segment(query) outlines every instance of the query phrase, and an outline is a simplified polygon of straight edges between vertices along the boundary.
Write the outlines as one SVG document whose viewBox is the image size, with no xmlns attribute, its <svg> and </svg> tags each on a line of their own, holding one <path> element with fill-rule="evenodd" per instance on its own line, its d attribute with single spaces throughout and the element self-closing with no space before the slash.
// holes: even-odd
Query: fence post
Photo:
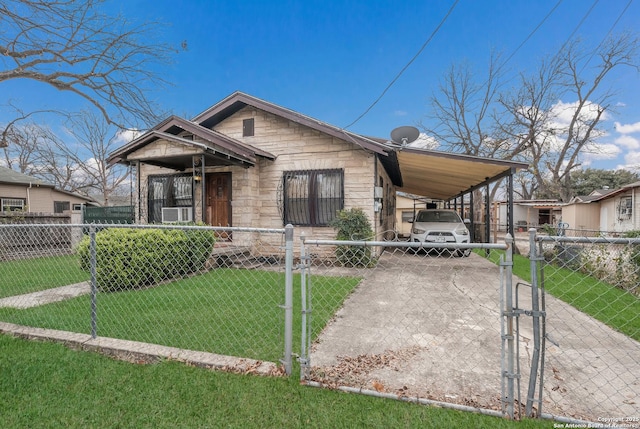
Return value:
<svg viewBox="0 0 640 429">
<path fill-rule="evenodd" d="M 300 371 L 300 381 L 305 380 L 309 374 L 309 363 L 307 343 L 307 328 L 308 324 L 307 315 L 308 311 L 307 304 L 307 271 L 306 273 L 307 261 L 306 252 L 304 239 L 305 239 L 304 233 L 301 233 L 300 240 L 301 240 L 300 255 L 301 279 L 301 334 Z"/>
<path fill-rule="evenodd" d="M 288 224 L 285 228 L 285 301 L 284 308 L 285 312 L 284 343 L 284 354 L 283 363 L 286 374 L 290 375 L 292 371 L 292 338 L 293 330 L 292 326 L 293 322 L 293 241 L 294 229 L 292 225 Z"/>
<path fill-rule="evenodd" d="M 506 413 L 509 418 L 514 419 L 514 405 L 515 401 L 514 384 L 515 378 L 519 376 L 515 371 L 515 344 L 514 321 L 513 294 L 512 283 L 513 273 L 513 255 L 514 237 L 508 232 L 505 238 L 507 246 L 503 262 L 501 260 L 501 266 L 504 270 L 504 279 L 501 297 L 504 300 L 503 305 L 502 350 L 503 357 L 502 361 L 503 379 L 503 389 L 506 380 L 506 392 L 503 392 L 503 401 L 506 402 Z M 506 361 L 506 371 L 505 368 L 505 359 Z M 504 325 L 506 322 L 506 330 Z"/>
<path fill-rule="evenodd" d="M 96 238 L 96 229 L 94 225 L 89 226 L 90 246 L 90 260 L 91 282 L 91 335 L 94 340 L 97 336 L 97 277 L 96 273 L 97 269 L 97 261 Z"/>
<path fill-rule="evenodd" d="M 539 259 L 537 256 L 535 241 L 536 229 L 532 228 L 529 230 L 530 252 L 529 256 L 530 260 L 531 290 L 533 330 L 533 353 L 531 359 L 531 368 L 527 396 L 525 412 L 526 416 L 533 417 L 532 412 L 533 402 L 535 399 L 535 391 L 538 373 L 538 368 L 540 357 L 540 315 L 538 285 L 538 265 Z"/>
</svg>

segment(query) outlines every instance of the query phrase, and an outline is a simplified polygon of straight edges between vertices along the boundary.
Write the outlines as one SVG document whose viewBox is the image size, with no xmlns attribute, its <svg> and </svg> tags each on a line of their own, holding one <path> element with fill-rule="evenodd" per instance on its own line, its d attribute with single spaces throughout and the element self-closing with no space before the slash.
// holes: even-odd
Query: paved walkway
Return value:
<svg viewBox="0 0 640 429">
<path fill-rule="evenodd" d="M 49 289 L 32 293 L 8 297 L 0 299 L 0 308 L 4 307 L 17 308 L 23 309 L 60 301 L 90 293 L 90 285 L 87 281 L 75 284 Z"/>
</svg>

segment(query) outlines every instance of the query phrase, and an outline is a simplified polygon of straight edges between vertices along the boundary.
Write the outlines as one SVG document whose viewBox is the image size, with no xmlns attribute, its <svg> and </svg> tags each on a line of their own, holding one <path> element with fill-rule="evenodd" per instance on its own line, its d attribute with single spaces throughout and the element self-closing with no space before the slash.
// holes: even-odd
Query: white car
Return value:
<svg viewBox="0 0 640 429">
<path fill-rule="evenodd" d="M 456 211 L 452 210 L 438 209 L 427 209 L 418 211 L 413 222 L 410 239 L 411 242 L 432 243 L 470 243 L 470 238 L 469 231 L 465 224 Z M 455 255 L 468 257 L 471 249 L 457 249 Z"/>
</svg>

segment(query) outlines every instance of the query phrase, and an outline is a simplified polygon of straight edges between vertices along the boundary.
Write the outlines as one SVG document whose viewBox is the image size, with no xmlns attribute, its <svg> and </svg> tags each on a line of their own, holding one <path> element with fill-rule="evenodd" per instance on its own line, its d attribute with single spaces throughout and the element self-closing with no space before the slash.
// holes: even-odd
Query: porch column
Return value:
<svg viewBox="0 0 640 429">
<path fill-rule="evenodd" d="M 486 178 L 487 183 L 485 187 L 485 243 L 491 243 L 490 231 L 491 229 L 490 220 L 490 190 L 488 182 L 489 178 Z"/>
<path fill-rule="evenodd" d="M 508 233 L 514 238 L 514 233 L 513 210 L 513 177 L 514 169 L 512 168 L 507 178 L 507 224 L 508 222 L 507 229 Z"/>
</svg>

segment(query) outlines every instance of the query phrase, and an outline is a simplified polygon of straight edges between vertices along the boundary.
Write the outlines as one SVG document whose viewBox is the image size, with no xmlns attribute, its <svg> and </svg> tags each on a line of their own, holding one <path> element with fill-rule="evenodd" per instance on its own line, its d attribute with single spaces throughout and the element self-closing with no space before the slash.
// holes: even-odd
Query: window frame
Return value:
<svg viewBox="0 0 640 429">
<path fill-rule="evenodd" d="M 255 122 L 254 118 L 249 118 L 247 119 L 243 119 L 243 137 L 253 137 L 255 134 Z"/>
<path fill-rule="evenodd" d="M 71 209 L 71 205 L 70 201 L 54 201 L 54 214 L 62 214 L 66 211 L 70 211 Z"/>
<path fill-rule="evenodd" d="M 283 225 L 291 224 L 296 226 L 315 227 L 327 227 L 333 219 L 337 218 L 337 212 L 344 209 L 344 169 L 320 169 L 318 170 L 300 170 L 284 171 L 282 176 L 283 196 L 282 200 L 283 218 Z M 323 183 L 318 181 L 324 175 L 333 177 L 330 182 L 323 184 L 326 188 L 322 189 Z M 297 179 L 301 182 L 295 190 L 291 180 Z M 328 189 L 335 191 L 328 196 L 321 194 Z M 297 198 L 291 198 L 292 191 L 301 196 Z M 296 199 L 300 208 L 295 210 Z M 302 201 L 306 199 L 306 204 Z"/>
<path fill-rule="evenodd" d="M 621 220 L 627 220 L 632 218 L 633 214 L 633 198 L 630 196 L 625 196 L 620 198 L 620 201 L 618 207 L 618 218 Z"/>
<path fill-rule="evenodd" d="M 23 211 L 25 210 L 26 204 L 26 199 L 22 198 L 6 197 L 0 197 L 0 212 Z M 8 200 L 13 203 L 19 201 L 22 203 L 19 207 L 17 204 L 7 204 L 6 201 Z M 9 208 L 5 209 L 6 206 L 9 206 Z"/>
<path fill-rule="evenodd" d="M 194 182 L 192 173 L 178 173 L 180 174 L 157 175 L 151 175 L 147 176 L 147 221 L 150 223 L 160 223 L 162 218 L 161 211 L 162 207 L 191 207 L 194 211 Z M 162 183 L 161 187 L 156 189 L 154 182 Z M 185 181 L 185 183 L 175 183 L 176 179 Z M 167 192 L 171 189 L 171 195 Z"/>
</svg>

